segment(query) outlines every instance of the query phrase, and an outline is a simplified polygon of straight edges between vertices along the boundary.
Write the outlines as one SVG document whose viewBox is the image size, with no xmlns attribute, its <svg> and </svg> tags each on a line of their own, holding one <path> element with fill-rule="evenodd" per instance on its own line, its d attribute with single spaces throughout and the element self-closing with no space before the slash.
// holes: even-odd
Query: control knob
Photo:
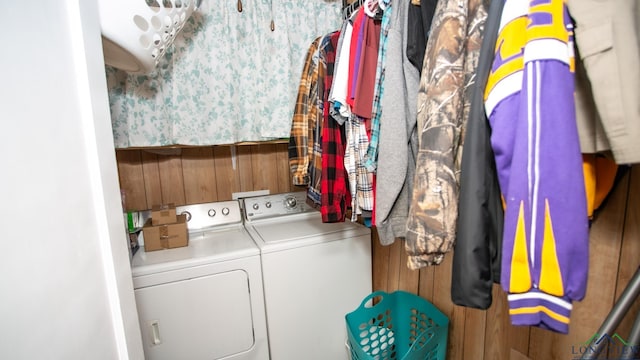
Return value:
<svg viewBox="0 0 640 360">
<path fill-rule="evenodd" d="M 230 211 L 229 208 L 225 207 L 222 210 L 222 214 L 225 216 L 229 215 Z"/>
<path fill-rule="evenodd" d="M 216 214 L 216 213 L 215 209 L 210 209 L 208 210 L 208 214 L 210 217 L 214 217 Z"/>
<path fill-rule="evenodd" d="M 271 202 L 267 201 L 265 204 L 265 205 L 267 208 L 271 208 L 272 205 Z"/>
<path fill-rule="evenodd" d="M 254 203 L 252 207 L 253 207 L 254 210 L 258 210 L 259 209 L 259 205 L 258 203 Z"/>
<path fill-rule="evenodd" d="M 296 206 L 297 202 L 295 198 L 293 197 L 287 197 L 286 200 L 286 206 L 289 208 L 294 208 Z"/>
</svg>

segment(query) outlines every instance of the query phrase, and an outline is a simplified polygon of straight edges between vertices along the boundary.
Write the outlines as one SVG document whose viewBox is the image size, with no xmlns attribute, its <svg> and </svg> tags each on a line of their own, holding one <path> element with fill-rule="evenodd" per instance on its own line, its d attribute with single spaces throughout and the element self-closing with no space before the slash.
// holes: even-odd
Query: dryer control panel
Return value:
<svg viewBox="0 0 640 360">
<path fill-rule="evenodd" d="M 243 208 L 246 220 L 253 220 L 298 213 L 316 211 L 306 204 L 306 192 L 293 192 L 291 193 L 286 193 L 247 198 L 243 199 Z"/>
<path fill-rule="evenodd" d="M 197 204 L 180 206 L 176 207 L 176 214 L 185 214 L 187 218 L 187 227 L 190 232 L 195 231 L 203 231 L 217 226 L 238 223 L 242 221 L 240 206 L 238 201 L 224 201 L 218 202 Z"/>
</svg>

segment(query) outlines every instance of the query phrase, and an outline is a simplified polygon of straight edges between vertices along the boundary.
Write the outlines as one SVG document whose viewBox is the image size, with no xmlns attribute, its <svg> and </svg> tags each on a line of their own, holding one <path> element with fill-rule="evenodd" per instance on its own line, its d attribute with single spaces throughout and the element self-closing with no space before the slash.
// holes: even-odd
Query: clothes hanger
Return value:
<svg viewBox="0 0 640 360">
<path fill-rule="evenodd" d="M 366 0 L 360 0 L 352 1 L 351 3 L 347 3 L 347 0 L 343 0 L 343 11 L 342 9 L 343 19 L 345 20 L 349 19 L 364 2 Z"/>
<path fill-rule="evenodd" d="M 378 0 L 365 0 L 364 5 L 364 10 L 366 14 L 370 17 L 374 18 L 378 9 Z"/>
</svg>

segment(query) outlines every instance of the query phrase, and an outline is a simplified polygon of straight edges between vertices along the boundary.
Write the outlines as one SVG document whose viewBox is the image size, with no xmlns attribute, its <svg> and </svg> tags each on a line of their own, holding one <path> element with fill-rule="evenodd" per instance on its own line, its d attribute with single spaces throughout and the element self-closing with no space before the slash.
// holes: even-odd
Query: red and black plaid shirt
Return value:
<svg viewBox="0 0 640 360">
<path fill-rule="evenodd" d="M 349 191 L 347 186 L 346 171 L 344 166 L 345 136 L 344 127 L 338 124 L 330 115 L 330 107 L 334 105 L 328 102 L 329 93 L 332 85 L 336 53 L 340 32 L 336 32 L 331 35 L 331 42 L 325 49 L 326 62 L 327 66 L 324 79 L 322 145 L 322 162 L 321 189 L 321 212 L 323 222 L 340 222 L 345 221 L 346 207 L 349 202 Z"/>
</svg>

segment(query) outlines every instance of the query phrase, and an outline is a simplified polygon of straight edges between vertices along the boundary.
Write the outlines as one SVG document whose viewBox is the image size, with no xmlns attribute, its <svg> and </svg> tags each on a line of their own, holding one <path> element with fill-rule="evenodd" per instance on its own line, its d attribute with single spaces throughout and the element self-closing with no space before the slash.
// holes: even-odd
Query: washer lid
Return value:
<svg viewBox="0 0 640 360">
<path fill-rule="evenodd" d="M 189 267 L 240 258 L 259 254 L 259 250 L 255 243 L 243 227 L 239 225 L 217 230 L 213 230 L 202 232 L 189 233 L 189 245 L 184 247 L 147 252 L 142 248 L 134 255 L 132 262 L 132 270 L 133 276 L 137 276 Z"/>
<path fill-rule="evenodd" d="M 277 251 L 347 239 L 365 235 L 370 237 L 370 229 L 362 225 L 350 222 L 336 223 L 323 223 L 319 213 L 308 213 L 304 214 L 290 215 L 250 223 L 251 233 L 257 235 L 256 242 L 263 252 L 268 251 Z"/>
</svg>

